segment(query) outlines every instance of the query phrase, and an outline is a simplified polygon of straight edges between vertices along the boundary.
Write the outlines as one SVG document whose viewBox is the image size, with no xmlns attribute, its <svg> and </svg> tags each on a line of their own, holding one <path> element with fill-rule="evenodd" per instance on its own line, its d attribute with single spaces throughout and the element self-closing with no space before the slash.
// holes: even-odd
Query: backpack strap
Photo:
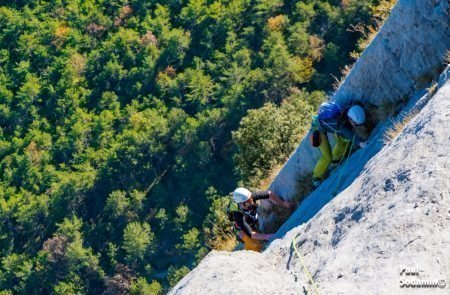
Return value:
<svg viewBox="0 0 450 295">
<path fill-rule="evenodd" d="M 319 126 L 320 126 L 319 122 L 318 115 L 314 115 L 313 117 L 312 115 L 311 126 L 311 131 L 314 131 L 319 130 Z"/>
</svg>

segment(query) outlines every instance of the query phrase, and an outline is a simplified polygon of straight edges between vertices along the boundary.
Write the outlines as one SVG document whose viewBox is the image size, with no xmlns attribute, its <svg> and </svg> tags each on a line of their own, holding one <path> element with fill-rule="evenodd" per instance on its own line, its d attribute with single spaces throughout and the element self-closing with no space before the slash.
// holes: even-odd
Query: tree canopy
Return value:
<svg viewBox="0 0 450 295">
<path fill-rule="evenodd" d="M 253 185 L 273 168 L 287 158 L 309 126 L 310 116 L 332 88 L 333 76 L 339 77 L 341 69 L 352 61 L 351 52 L 358 51 L 363 31 L 348 29 L 358 25 L 362 28 L 371 24 L 381 0 L 295 0 L 183 0 L 179 1 L 139 0 L 19 0 L 2 2 L 0 9 L 0 294 L 99 294 L 104 293 L 161 294 L 173 285 L 207 253 L 226 233 L 227 224 L 222 212 L 228 201 L 228 194 L 239 183 Z"/>
</svg>

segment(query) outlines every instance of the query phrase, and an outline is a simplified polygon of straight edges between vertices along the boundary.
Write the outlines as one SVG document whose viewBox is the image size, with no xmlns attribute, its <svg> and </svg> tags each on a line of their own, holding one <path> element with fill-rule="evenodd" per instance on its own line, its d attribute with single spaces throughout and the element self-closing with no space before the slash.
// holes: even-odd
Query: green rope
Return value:
<svg viewBox="0 0 450 295">
<path fill-rule="evenodd" d="M 292 240 L 292 244 L 294 249 L 302 264 L 303 268 L 314 288 L 317 294 L 320 295 L 320 294 L 314 280 L 308 270 L 305 264 L 303 257 L 299 251 L 296 245 L 296 242 L 295 235 Z"/>
</svg>

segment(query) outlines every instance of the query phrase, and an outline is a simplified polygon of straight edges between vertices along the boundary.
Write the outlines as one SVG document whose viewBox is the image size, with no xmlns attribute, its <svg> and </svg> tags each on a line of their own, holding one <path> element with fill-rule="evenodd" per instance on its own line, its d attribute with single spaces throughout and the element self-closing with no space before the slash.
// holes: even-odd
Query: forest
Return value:
<svg viewBox="0 0 450 295">
<path fill-rule="evenodd" d="M 235 245 L 224 210 L 230 201 L 229 193 L 239 184 L 255 189 L 265 189 L 270 175 L 284 163 L 309 128 L 310 120 L 316 109 L 333 91 L 348 68 L 361 53 L 395 1 L 389 0 L 109 0 L 13 0 L 0 3 L 0 294 L 164 294 L 174 285 L 212 249 L 225 249 Z"/>
</svg>

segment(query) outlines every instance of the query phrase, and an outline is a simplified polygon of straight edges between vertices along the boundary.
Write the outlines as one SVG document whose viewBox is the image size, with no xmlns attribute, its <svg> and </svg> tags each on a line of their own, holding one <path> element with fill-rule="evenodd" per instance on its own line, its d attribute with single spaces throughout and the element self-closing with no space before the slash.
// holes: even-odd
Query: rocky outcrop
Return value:
<svg viewBox="0 0 450 295">
<path fill-rule="evenodd" d="M 188 275 L 178 283 L 176 287 L 172 290 L 171 294 L 190 294 L 194 295 L 203 294 L 293 294 L 297 293 L 295 283 L 290 276 L 286 276 L 275 267 L 259 253 L 251 251 L 223 252 L 212 251 L 202 260 L 201 264 Z"/>
<path fill-rule="evenodd" d="M 324 294 L 389 294 L 406 292 L 407 288 L 400 288 L 400 281 L 420 280 L 446 280 L 446 290 L 450 290 L 450 253 L 448 246 L 450 242 L 450 171 L 450 131 L 449 127 L 450 111 L 450 81 L 449 79 L 422 110 L 391 143 L 387 145 L 363 167 L 363 171 L 350 186 L 324 207 L 310 221 L 299 227 L 295 227 L 280 239 L 274 241 L 263 255 L 287 275 L 302 278 L 298 281 L 307 282 L 299 260 L 290 258 L 290 251 L 292 236 L 297 236 L 298 244 L 305 258 L 306 265 Z M 402 267 L 421 270 L 418 276 L 399 275 Z M 292 224 L 302 224 L 302 209 L 288 221 Z M 430 294 L 440 290 L 432 290 L 426 289 Z M 416 288 L 422 294 L 427 293 L 422 289 Z M 300 283 L 298 289 L 302 288 L 305 283 Z"/>
<path fill-rule="evenodd" d="M 379 123 L 372 132 L 369 146 L 354 153 L 316 190 L 303 200 L 300 206 L 276 233 L 275 238 L 263 253 L 240 251 L 228 253 L 213 251 L 190 273 L 171 290 L 170 294 L 296 294 L 314 292 L 300 260 L 293 250 L 293 238 L 321 294 L 446 294 L 450 288 L 450 205 L 450 127 L 450 66 L 444 70 L 434 93 L 433 87 L 426 83 L 443 63 L 443 56 L 450 45 L 448 1 L 424 1 L 400 0 L 381 31 L 358 61 L 345 81 L 332 99 L 342 102 L 351 97 L 379 107 L 387 98 L 398 102 L 406 96 L 409 101 L 397 118 Z M 293 199 L 298 193 L 300 177 L 311 173 L 319 152 L 311 149 L 305 139 L 282 169 L 270 187 L 286 199 Z M 410 113 L 417 114 L 393 140 L 387 143 L 382 141 L 384 132 L 396 121 Z M 266 224 L 274 221 L 277 216 L 265 215 Z M 432 284 L 426 288 L 410 287 L 417 283 Z"/>
<path fill-rule="evenodd" d="M 450 47 L 449 6 L 448 0 L 400 0 L 393 10 L 391 14 L 374 39 L 355 64 L 345 80 L 331 99 L 345 105 L 351 100 L 358 100 L 372 110 L 381 110 L 387 106 L 398 105 L 410 98 L 414 99 L 421 95 L 421 89 L 428 87 L 432 79 L 438 76 L 443 67 L 445 54 Z M 271 185 L 270 188 L 284 198 L 290 200 L 297 200 L 301 188 L 300 181 L 311 174 L 316 162 L 320 156 L 319 150 L 310 146 L 308 135 L 302 142 L 283 167 Z M 344 179 L 340 180 L 343 184 L 333 188 L 329 183 L 335 183 L 336 179 L 330 178 L 320 194 L 325 194 L 324 199 L 328 201 L 332 196 L 332 192 L 341 191 L 361 172 L 362 165 L 353 166 Z M 265 210 L 261 214 L 262 228 L 274 224 L 278 218 L 278 212 L 273 209 L 268 201 L 262 205 Z M 361 160 L 367 160 L 379 151 L 380 145 L 373 145 Z M 378 129 L 373 132 L 372 138 L 376 138 Z M 308 216 L 312 216 L 319 210 L 315 210 Z M 319 209 L 327 202 L 321 202 Z M 265 212 L 276 212 L 271 214 Z"/>
<path fill-rule="evenodd" d="M 298 248 L 310 273 L 322 294 L 410 294 L 412 288 L 419 294 L 434 294 L 441 290 L 443 295 L 450 288 L 450 252 L 447 247 L 450 243 L 450 163 L 450 131 L 448 123 L 450 116 L 450 66 L 443 75 L 439 90 L 430 101 L 428 92 L 417 100 L 415 106 L 428 102 L 397 137 L 365 164 L 362 172 L 350 186 L 333 199 L 311 218 L 315 200 L 312 194 L 278 232 L 278 236 L 263 253 L 240 251 L 228 253 L 213 251 L 169 293 L 174 294 L 299 294 L 305 292 L 313 292 L 308 278 L 299 259 L 293 251 L 292 238 L 296 236 Z M 432 284 L 426 288 L 408 287 L 411 283 Z M 418 271 L 417 276 L 407 276 L 406 271 Z M 362 161 L 364 157 L 356 155 Z M 384 131 L 380 128 L 379 135 Z"/>
</svg>

